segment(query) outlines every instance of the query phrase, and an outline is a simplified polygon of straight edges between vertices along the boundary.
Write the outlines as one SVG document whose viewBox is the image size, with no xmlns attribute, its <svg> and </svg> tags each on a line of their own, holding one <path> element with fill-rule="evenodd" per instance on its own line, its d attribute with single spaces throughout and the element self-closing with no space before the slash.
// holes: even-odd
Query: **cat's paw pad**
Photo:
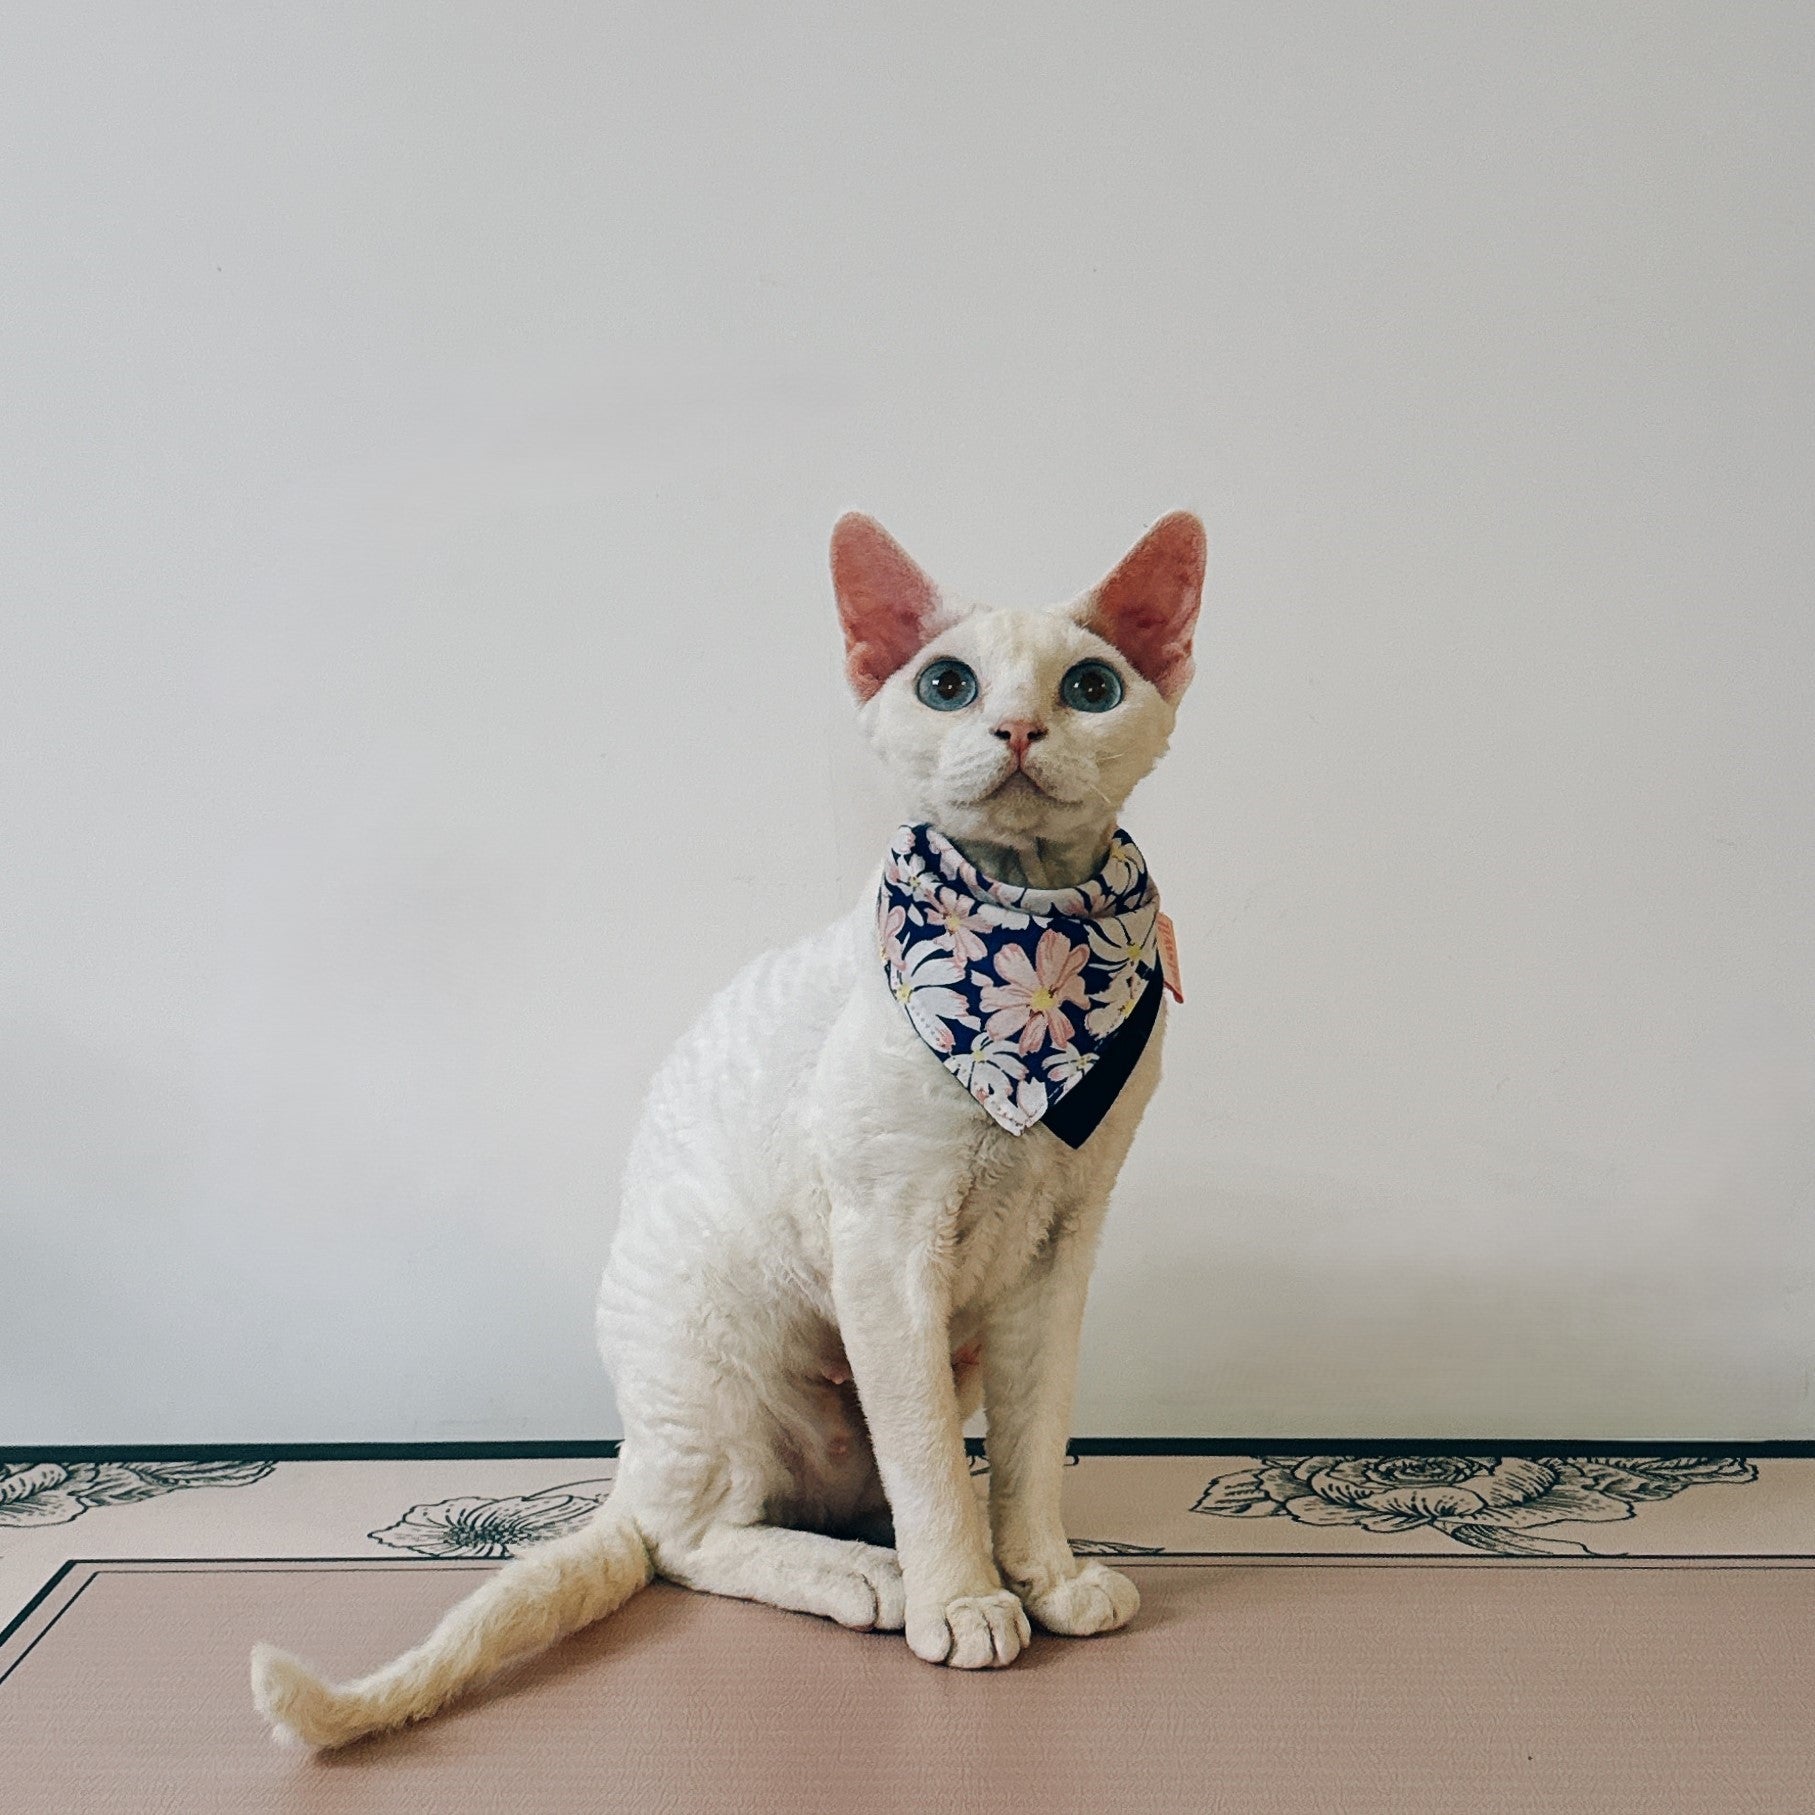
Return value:
<svg viewBox="0 0 1815 1815">
<path fill-rule="evenodd" d="M 907 1642 L 916 1655 L 926 1661 L 963 1669 L 1000 1667 L 1011 1663 L 1032 1638 L 1027 1616 L 1018 1598 L 1008 1590 L 961 1597 L 927 1610 L 909 1609 L 906 1625 Z"/>
<path fill-rule="evenodd" d="M 839 1570 L 828 1586 L 827 1611 L 839 1623 L 858 1630 L 901 1631 L 906 1623 L 906 1596 L 902 1573 L 893 1552 L 878 1547 L 854 1545 L 852 1549 L 863 1553 L 848 1571 Z"/>
<path fill-rule="evenodd" d="M 1086 1636 L 1114 1630 L 1128 1623 L 1141 1605 L 1138 1590 L 1127 1577 L 1095 1561 L 1083 1563 L 1077 1572 L 1041 1594 L 1027 1594 L 1025 1604 L 1034 1621 L 1046 1630 L 1068 1636 Z"/>
</svg>

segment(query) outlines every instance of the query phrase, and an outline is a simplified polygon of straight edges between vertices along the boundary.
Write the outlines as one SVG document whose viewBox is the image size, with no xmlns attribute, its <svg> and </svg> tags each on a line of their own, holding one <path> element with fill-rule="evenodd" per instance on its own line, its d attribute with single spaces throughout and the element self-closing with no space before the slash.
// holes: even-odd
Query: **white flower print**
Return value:
<svg viewBox="0 0 1815 1815">
<path fill-rule="evenodd" d="M 1016 1105 L 1029 1126 L 1036 1123 L 1045 1115 L 1048 1107 L 1048 1092 L 1044 1083 L 1030 1078 L 1018 1085 L 1016 1091 Z"/>
<path fill-rule="evenodd" d="M 997 930 L 1025 930 L 1032 922 L 1032 917 L 1027 913 L 986 901 L 977 903 L 977 914 L 984 925 Z"/>
<path fill-rule="evenodd" d="M 1119 833 L 1112 841 L 1108 856 L 1096 880 L 1106 895 L 1112 897 L 1123 895 L 1133 890 L 1140 880 L 1141 870 L 1131 845 Z"/>
<path fill-rule="evenodd" d="M 958 1081 L 980 1101 L 1008 1096 L 1016 1083 L 1026 1078 L 1026 1068 L 1013 1042 L 994 1038 L 980 1031 L 973 1036 L 969 1047 L 952 1051 L 946 1062 Z"/>
<path fill-rule="evenodd" d="M 968 882 L 973 878 L 981 880 L 980 875 L 956 847 L 941 837 L 934 844 L 942 874 L 950 880 Z"/>
<path fill-rule="evenodd" d="M 924 893 L 930 880 L 924 858 L 912 845 L 911 838 L 904 849 L 901 842 L 905 832 L 897 840 L 884 869 L 884 882 L 912 895 Z"/>
<path fill-rule="evenodd" d="M 986 877 L 953 845 L 939 834 L 928 830 L 928 847 L 936 856 L 940 872 L 948 880 L 983 904 L 1005 911 L 1015 918 L 1002 923 L 1026 925 L 1030 916 L 1023 904 L 1030 895 L 1037 898 L 1036 912 L 1049 913 L 1056 911 L 1052 904 L 1061 897 Z"/>
<path fill-rule="evenodd" d="M 1135 967 L 1131 966 L 1117 972 L 1107 988 L 1094 994 L 1093 1001 L 1097 1003 L 1085 1016 L 1085 1029 L 1098 1039 L 1104 1039 L 1121 1027 L 1137 1007 L 1142 991 L 1142 977 Z"/>
<path fill-rule="evenodd" d="M 894 992 L 922 1037 L 943 1054 L 951 1052 L 955 1042 L 951 1021 L 976 1030 L 981 1024 L 970 1012 L 968 998 L 953 986 L 964 981 L 964 967 L 935 942 L 928 939 L 907 951 L 894 977 Z"/>
<path fill-rule="evenodd" d="M 1048 1081 L 1064 1090 L 1078 1083 L 1098 1062 L 1098 1054 L 1067 1046 L 1048 1055 L 1042 1064 Z"/>
<path fill-rule="evenodd" d="M 1086 931 L 1093 954 L 1099 962 L 1119 967 L 1134 966 L 1150 970 L 1157 961 L 1157 910 L 1145 910 L 1126 915 L 1107 917 L 1092 923 Z"/>
</svg>

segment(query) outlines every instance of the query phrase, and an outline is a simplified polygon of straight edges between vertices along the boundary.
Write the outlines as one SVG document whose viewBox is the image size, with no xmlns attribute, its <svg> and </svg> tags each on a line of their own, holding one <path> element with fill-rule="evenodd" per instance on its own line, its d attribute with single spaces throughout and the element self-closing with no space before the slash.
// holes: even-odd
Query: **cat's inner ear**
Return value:
<svg viewBox="0 0 1815 1815">
<path fill-rule="evenodd" d="M 845 639 L 847 676 L 860 701 L 869 700 L 892 674 L 908 663 L 943 624 L 943 607 L 937 587 L 881 525 L 867 515 L 852 512 L 839 519 L 831 539 L 832 578 Z"/>
<path fill-rule="evenodd" d="M 1199 518 L 1181 510 L 1161 518 L 1119 564 L 1083 601 L 1078 618 L 1087 628 L 1114 646 L 1171 703 L 1178 699 L 1193 675 L 1192 636 L 1200 605 L 1206 562 L 1206 536 Z"/>
</svg>

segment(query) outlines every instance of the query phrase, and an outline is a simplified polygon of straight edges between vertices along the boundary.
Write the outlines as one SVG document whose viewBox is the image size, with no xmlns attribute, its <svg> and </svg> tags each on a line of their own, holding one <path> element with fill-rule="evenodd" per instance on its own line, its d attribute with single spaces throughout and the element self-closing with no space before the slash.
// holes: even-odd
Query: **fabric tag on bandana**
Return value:
<svg viewBox="0 0 1815 1815">
<path fill-rule="evenodd" d="M 1067 1145 L 1080 1145 L 1111 1106 L 1156 1021 L 1161 970 L 1158 899 L 1137 846 L 1118 828 L 1099 873 L 1075 887 L 1049 890 L 1021 887 L 988 879 L 931 825 L 901 827 L 885 864 L 878 901 L 878 941 L 887 980 L 918 1036 L 996 1123 L 1017 1136 L 1043 1120 Z M 1080 1098 L 1073 1115 L 1053 1115 L 1076 1092 Z M 1101 1068 L 1099 1088 L 1080 1089 Z"/>
<path fill-rule="evenodd" d="M 1157 914 L 1156 931 L 1164 987 L 1181 1006 L 1185 1000 L 1182 990 L 1182 975 L 1179 962 L 1174 924 L 1165 912 L 1161 911 Z"/>
</svg>

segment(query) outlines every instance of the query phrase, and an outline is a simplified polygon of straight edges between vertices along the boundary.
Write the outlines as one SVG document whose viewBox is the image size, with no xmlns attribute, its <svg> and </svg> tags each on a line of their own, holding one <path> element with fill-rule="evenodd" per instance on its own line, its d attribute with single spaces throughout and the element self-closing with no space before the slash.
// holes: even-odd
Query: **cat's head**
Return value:
<svg viewBox="0 0 1815 1815">
<path fill-rule="evenodd" d="M 1102 582 L 1071 603 L 1031 609 L 981 607 L 953 599 L 939 588 L 874 520 L 855 512 L 840 519 L 831 538 L 832 573 L 847 649 L 847 676 L 861 703 L 860 723 L 905 790 L 913 813 L 955 839 L 1010 846 L 1087 841 L 1113 825 L 1129 793 L 1166 749 L 1178 702 L 1193 673 L 1191 644 L 1205 569 L 1205 533 L 1196 516 L 1179 511 L 1161 519 Z"/>
</svg>

